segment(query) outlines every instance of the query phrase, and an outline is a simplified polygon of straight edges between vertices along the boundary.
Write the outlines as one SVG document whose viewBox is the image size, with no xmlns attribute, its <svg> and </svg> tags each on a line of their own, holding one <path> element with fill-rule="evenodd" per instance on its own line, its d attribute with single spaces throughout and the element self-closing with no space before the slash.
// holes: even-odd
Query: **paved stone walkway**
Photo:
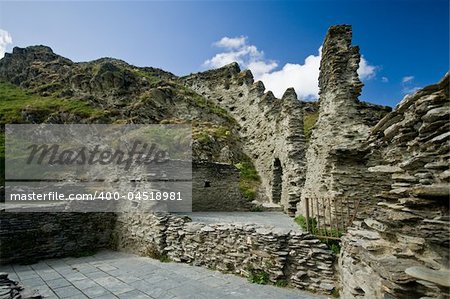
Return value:
<svg viewBox="0 0 450 299">
<path fill-rule="evenodd" d="M 258 285 L 250 283 L 244 278 L 179 263 L 162 263 L 157 260 L 114 251 L 102 251 L 92 256 L 79 258 L 67 258 L 47 260 L 31 265 L 0 266 L 0 272 L 8 272 L 11 279 L 21 281 L 27 288 L 36 289 L 47 298 L 93 298 L 100 299 L 113 298 L 130 299 L 153 298 L 196 298 L 200 299 L 229 298 L 237 298 L 310 299 L 327 298 L 293 289 L 264 285 Z"/>
</svg>

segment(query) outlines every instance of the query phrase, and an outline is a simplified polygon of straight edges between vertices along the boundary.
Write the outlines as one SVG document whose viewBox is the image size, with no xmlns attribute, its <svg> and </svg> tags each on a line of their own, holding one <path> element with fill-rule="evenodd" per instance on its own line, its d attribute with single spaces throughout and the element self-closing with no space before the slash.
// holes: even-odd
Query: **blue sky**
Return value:
<svg viewBox="0 0 450 299">
<path fill-rule="evenodd" d="M 449 5 L 447 0 L 412 0 L 324 1 L 298 1 L 185 1 L 93 2 L 89 1 L 71 2 L 32 2 L 0 1 L 0 28 L 9 33 L 13 43 L 6 45 L 6 51 L 10 51 L 14 45 L 21 47 L 38 44 L 44 44 L 52 47 L 54 51 L 75 61 L 91 60 L 106 56 L 118 58 L 139 66 L 154 66 L 182 75 L 216 66 L 232 57 L 237 57 L 245 67 L 251 66 L 269 87 L 278 93 L 287 85 L 294 85 L 301 97 L 311 98 L 315 92 L 317 64 L 320 59 L 318 50 L 330 25 L 344 23 L 353 25 L 353 44 L 359 45 L 366 63 L 364 81 L 365 85 L 361 99 L 380 104 L 393 106 L 401 100 L 407 92 L 437 82 L 449 68 Z"/>
</svg>

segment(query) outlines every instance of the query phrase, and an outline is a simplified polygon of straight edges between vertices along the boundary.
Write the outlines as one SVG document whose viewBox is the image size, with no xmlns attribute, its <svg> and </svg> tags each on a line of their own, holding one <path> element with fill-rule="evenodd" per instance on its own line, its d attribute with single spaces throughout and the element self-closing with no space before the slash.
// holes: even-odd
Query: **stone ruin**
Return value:
<svg viewBox="0 0 450 299">
<path fill-rule="evenodd" d="M 254 82 L 251 71 L 241 71 L 236 63 L 221 68 L 180 78 L 184 84 L 228 111 L 237 121 L 245 152 L 252 160 L 261 177 L 259 200 L 279 204 L 289 216 L 308 214 L 324 227 L 336 227 L 344 232 L 336 271 L 333 266 L 334 255 L 312 234 L 275 231 L 256 226 L 194 224 L 184 217 L 175 215 L 139 214 L 49 215 L 47 219 L 2 213 L 0 254 L 3 263 L 70 254 L 80 250 L 109 247 L 145 254 L 149 252 L 168 255 L 171 259 L 244 275 L 248 264 L 267 271 L 272 282 L 284 278 L 294 287 L 327 293 L 338 288 L 343 298 L 449 298 L 449 227 L 449 164 L 450 128 L 449 73 L 437 84 L 423 88 L 399 103 L 393 112 L 388 108 L 358 101 L 362 86 L 357 74 L 360 57 L 358 46 L 351 46 L 351 27 L 347 25 L 331 26 L 324 41 L 319 81 L 320 87 L 319 116 L 310 141 L 306 142 L 303 130 L 303 102 L 298 101 L 294 89 L 288 89 L 282 99 L 278 99 L 259 82 Z M 236 173 L 231 167 L 219 165 L 230 184 L 227 195 L 237 191 Z M 208 196 L 202 184 L 196 190 L 206 201 Z M 27 231 L 26 238 L 18 240 L 17 231 Z M 199 166 L 207 177 L 211 176 L 210 169 Z M 214 185 L 220 176 L 209 183 Z M 101 222 L 102 230 L 95 229 Z M 47 255 L 42 257 L 40 247 Z"/>
<path fill-rule="evenodd" d="M 358 99 L 363 85 L 360 81 L 357 72 L 360 60 L 359 48 L 351 45 L 352 32 L 350 26 L 334 26 L 329 29 L 323 45 L 319 81 L 320 92 L 319 107 L 319 116 L 311 137 L 310 143 L 306 155 L 306 180 L 302 191 L 301 200 L 298 204 L 298 214 L 306 215 L 306 205 L 310 205 L 310 212 L 322 210 L 319 216 L 321 222 L 341 227 L 340 222 L 343 218 L 347 219 L 342 207 L 345 207 L 345 213 L 354 214 L 355 199 L 361 200 L 365 206 L 367 201 L 371 200 L 370 195 L 378 180 L 369 174 L 361 162 L 365 154 L 353 149 L 358 149 L 370 134 L 370 127 L 377 123 L 380 117 L 388 112 L 389 108 L 361 102 Z"/>
<path fill-rule="evenodd" d="M 249 69 L 241 72 L 237 63 L 233 63 L 222 68 L 192 75 L 183 78 L 184 83 L 198 93 L 222 107 L 226 109 L 229 114 L 233 116 L 240 126 L 239 134 L 243 141 L 244 149 L 253 162 L 261 178 L 260 200 L 282 205 L 286 213 L 291 216 L 295 215 L 305 177 L 305 154 L 306 144 L 303 129 L 303 113 L 302 102 L 298 101 L 296 93 L 292 88 L 287 90 L 281 99 L 277 99 L 270 91 L 265 92 L 265 87 L 261 81 L 255 82 Z"/>
</svg>

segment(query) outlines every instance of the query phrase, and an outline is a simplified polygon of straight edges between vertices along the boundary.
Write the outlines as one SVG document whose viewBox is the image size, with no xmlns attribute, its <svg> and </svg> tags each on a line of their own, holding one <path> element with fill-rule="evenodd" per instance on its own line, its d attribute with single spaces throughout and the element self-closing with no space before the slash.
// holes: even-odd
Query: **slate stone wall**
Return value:
<svg viewBox="0 0 450 299">
<path fill-rule="evenodd" d="M 115 221 L 115 215 L 112 213 L 71 213 L 67 212 L 55 213 L 46 213 L 42 212 L 28 213 L 20 213 L 6 212 L 2 211 L 0 214 L 0 263 L 4 264 L 11 263 L 28 263 L 35 262 L 41 259 L 88 254 L 102 248 L 106 248 L 110 246 L 111 234 Z"/>
</svg>

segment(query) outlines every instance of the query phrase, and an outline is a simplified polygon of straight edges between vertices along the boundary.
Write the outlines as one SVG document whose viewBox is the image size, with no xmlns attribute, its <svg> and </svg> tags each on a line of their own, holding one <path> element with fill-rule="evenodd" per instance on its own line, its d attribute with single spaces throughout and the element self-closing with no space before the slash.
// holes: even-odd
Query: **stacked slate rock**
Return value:
<svg viewBox="0 0 450 299">
<path fill-rule="evenodd" d="M 378 164 L 368 168 L 368 172 L 381 173 L 390 180 L 390 185 L 377 196 L 378 202 L 371 216 L 356 222 L 343 239 L 343 247 L 340 264 L 343 286 L 343 298 L 419 298 L 423 297 L 438 298 L 448 298 L 450 283 L 450 266 L 449 251 L 450 241 L 449 190 L 450 172 L 449 168 L 450 126 L 449 73 L 437 84 L 429 86 L 407 97 L 397 105 L 395 110 L 380 121 L 373 129 L 369 140 L 371 152 L 372 165 L 378 160 Z"/>
</svg>

